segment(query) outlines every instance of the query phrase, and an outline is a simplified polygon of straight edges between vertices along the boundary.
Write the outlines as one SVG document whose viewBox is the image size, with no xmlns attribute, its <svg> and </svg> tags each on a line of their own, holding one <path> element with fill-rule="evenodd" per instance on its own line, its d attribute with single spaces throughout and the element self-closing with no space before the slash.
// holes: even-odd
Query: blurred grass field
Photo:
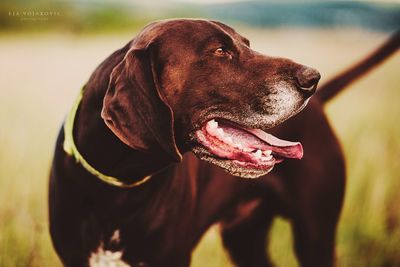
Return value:
<svg viewBox="0 0 400 267">
<path fill-rule="evenodd" d="M 37 35 L 3 34 L 0 38 L 0 140 L 0 267 L 20 266 L 55 267 L 60 265 L 50 243 L 47 219 L 47 187 L 49 167 L 55 139 L 60 125 L 76 94 L 100 61 L 129 40 L 134 34 L 82 35 L 41 34 Z M 337 237 L 337 261 L 339 267 L 370 266 L 400 266 L 400 92 L 400 53 L 398 52 L 381 66 L 353 85 L 327 105 L 326 110 L 343 146 L 346 158 L 348 178 L 345 203 Z M 269 30 L 241 28 L 239 32 L 251 39 L 252 47 L 267 54 L 284 56 L 319 69 L 323 77 L 322 83 L 367 54 L 385 40 L 388 35 L 353 29 L 339 30 L 284 29 Z M 192 267 L 223 267 L 232 266 L 222 248 L 217 225 L 206 234 L 193 255 Z M 290 225 L 282 219 L 277 219 L 273 227 L 270 251 L 278 266 L 297 266 L 292 251 Z"/>
</svg>

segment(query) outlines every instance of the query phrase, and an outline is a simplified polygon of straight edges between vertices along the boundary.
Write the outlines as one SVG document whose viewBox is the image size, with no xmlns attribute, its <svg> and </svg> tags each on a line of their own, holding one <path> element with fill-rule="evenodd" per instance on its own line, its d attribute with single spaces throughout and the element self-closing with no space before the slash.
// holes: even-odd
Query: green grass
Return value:
<svg viewBox="0 0 400 267">
<path fill-rule="evenodd" d="M 102 59 L 127 41 L 129 36 L 104 36 L 42 35 L 22 36 L 2 35 L 0 42 L 0 72 L 0 85 L 0 267 L 23 266 L 61 266 L 52 248 L 47 228 L 47 186 L 49 166 L 55 138 L 60 124 L 74 97 L 93 69 Z M 340 267 L 367 266 L 400 266 L 400 138 L 400 127 L 398 122 L 400 117 L 400 79 L 399 74 L 400 58 L 398 53 L 379 68 L 352 86 L 328 105 L 326 110 L 343 146 L 346 157 L 348 180 L 344 209 L 341 217 L 337 239 L 337 262 Z M 334 31 L 322 31 L 283 29 L 270 31 L 242 29 L 242 33 L 252 41 L 252 46 L 265 53 L 284 55 L 318 68 L 326 79 L 364 55 L 384 39 L 383 35 L 354 30 Z M 217 227 L 212 227 L 202 240 L 193 255 L 193 266 L 232 266 L 222 247 Z M 289 223 L 278 218 L 273 225 L 270 250 L 278 266 L 296 266 Z"/>
<path fill-rule="evenodd" d="M 368 77 L 359 82 L 344 95 L 340 97 L 328 107 L 328 112 L 342 141 L 348 168 L 348 185 L 344 210 L 339 230 L 339 257 L 344 266 L 355 266 L 355 261 L 362 261 L 356 266 L 396 266 L 400 264 L 400 201 L 400 161 L 400 128 L 398 123 L 400 116 L 400 108 L 396 99 L 400 99 L 400 78 L 395 74 L 400 62 L 398 53 L 396 57 L 392 59 Z M 351 111 L 347 112 L 343 107 L 351 107 Z"/>
</svg>

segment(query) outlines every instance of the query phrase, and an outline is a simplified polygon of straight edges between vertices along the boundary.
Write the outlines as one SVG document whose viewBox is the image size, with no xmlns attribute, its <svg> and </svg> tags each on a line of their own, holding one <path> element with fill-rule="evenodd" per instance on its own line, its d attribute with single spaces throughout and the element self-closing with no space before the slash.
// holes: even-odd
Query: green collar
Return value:
<svg viewBox="0 0 400 267">
<path fill-rule="evenodd" d="M 73 136 L 73 132 L 74 120 L 80 103 L 82 99 L 83 93 L 84 88 L 82 88 L 72 107 L 72 108 L 68 114 L 64 124 L 64 139 L 63 148 L 66 153 L 71 156 L 75 158 L 76 162 L 81 164 L 89 173 L 95 176 L 104 182 L 110 185 L 123 188 L 130 188 L 138 186 L 144 183 L 150 179 L 151 175 L 147 176 L 143 178 L 138 181 L 128 184 L 123 182 L 119 179 L 102 173 L 97 170 L 87 162 L 78 150 L 74 142 Z"/>
</svg>

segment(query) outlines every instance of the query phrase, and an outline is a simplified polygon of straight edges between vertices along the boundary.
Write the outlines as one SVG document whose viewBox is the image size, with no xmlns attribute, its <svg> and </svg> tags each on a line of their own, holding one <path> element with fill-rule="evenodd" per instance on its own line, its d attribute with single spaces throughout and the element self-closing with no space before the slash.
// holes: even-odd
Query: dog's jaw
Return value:
<svg viewBox="0 0 400 267">
<path fill-rule="evenodd" d="M 202 160 L 210 163 L 220 167 L 230 174 L 242 178 L 247 178 L 251 179 L 258 178 L 268 173 L 272 170 L 274 166 L 271 166 L 271 168 L 262 170 L 255 168 L 244 168 L 237 164 L 231 161 L 216 158 L 209 153 L 204 147 L 197 146 L 192 149 L 193 153 L 197 156 Z"/>
</svg>

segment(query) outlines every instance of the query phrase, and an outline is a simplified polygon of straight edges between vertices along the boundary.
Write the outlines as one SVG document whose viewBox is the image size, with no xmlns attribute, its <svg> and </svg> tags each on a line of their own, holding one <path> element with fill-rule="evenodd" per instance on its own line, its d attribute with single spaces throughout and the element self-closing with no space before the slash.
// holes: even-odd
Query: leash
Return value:
<svg viewBox="0 0 400 267">
<path fill-rule="evenodd" d="M 84 169 L 104 182 L 110 185 L 122 188 L 130 188 L 139 186 L 143 184 L 148 181 L 151 177 L 151 175 L 146 176 L 138 181 L 131 183 L 126 183 L 115 177 L 104 174 L 97 170 L 86 161 L 77 148 L 73 136 L 73 130 L 74 122 L 78 108 L 83 96 L 84 87 L 80 91 L 78 96 L 74 102 L 72 107 L 65 120 L 64 125 L 64 139 L 63 148 L 66 153 L 71 157 L 75 158 L 76 162 L 80 164 Z"/>
</svg>

